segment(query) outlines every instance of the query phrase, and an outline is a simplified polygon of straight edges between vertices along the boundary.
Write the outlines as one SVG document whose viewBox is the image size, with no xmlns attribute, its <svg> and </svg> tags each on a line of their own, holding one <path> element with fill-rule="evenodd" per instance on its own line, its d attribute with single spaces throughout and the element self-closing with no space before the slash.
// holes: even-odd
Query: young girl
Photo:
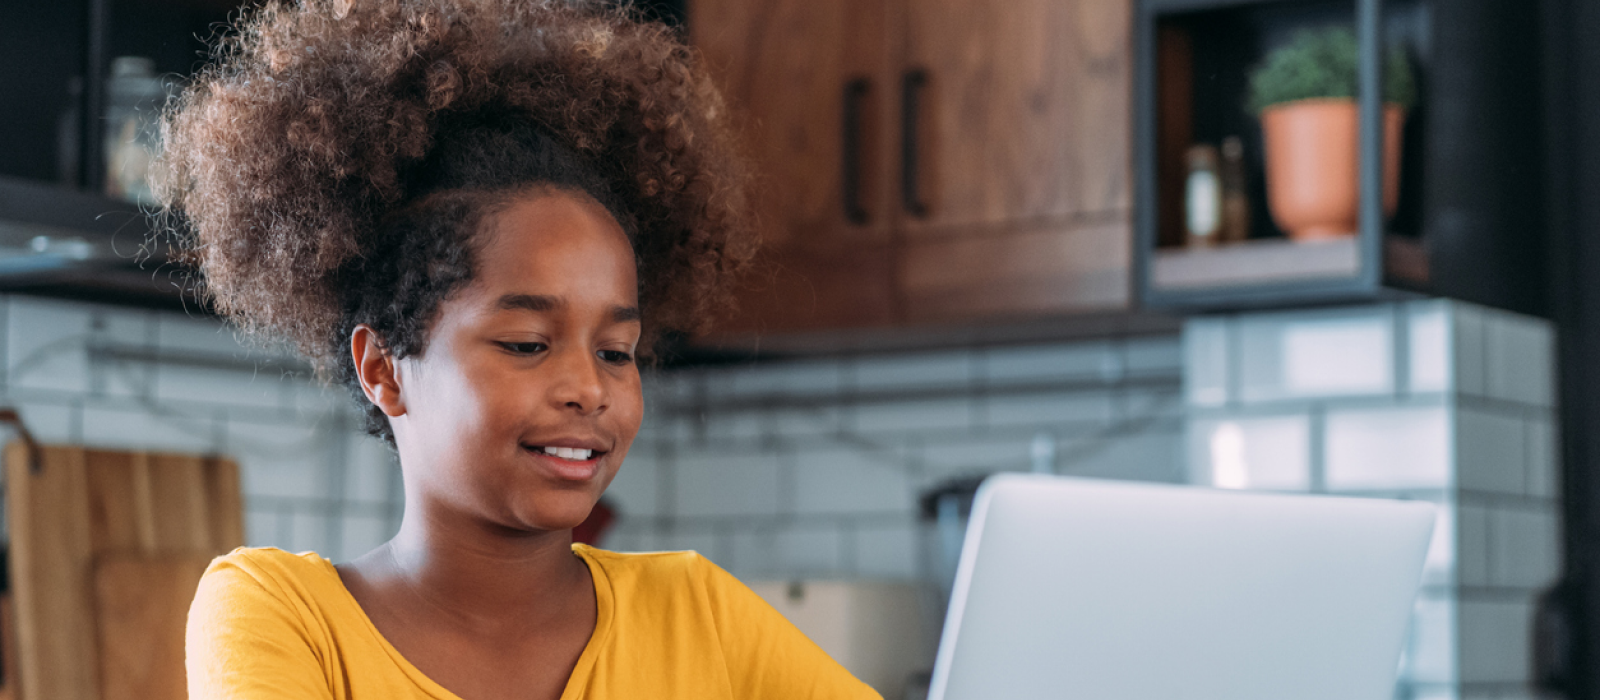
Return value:
<svg viewBox="0 0 1600 700">
<path fill-rule="evenodd" d="M 693 329 L 721 300 L 728 280 L 752 254 L 742 176 L 718 97 L 688 51 L 665 28 L 633 22 L 618 11 L 548 0 L 300 0 L 250 14 L 167 117 L 161 187 L 170 214 L 216 308 L 247 329 L 289 342 L 368 406 L 368 430 L 397 447 L 407 508 L 395 539 L 347 565 L 273 549 L 242 549 L 215 561 L 202 580 L 187 623 L 190 698 L 750 699 L 876 697 L 734 578 L 695 553 L 617 554 L 573 544 L 570 537 L 622 466 L 643 414 L 637 358 L 664 329 Z"/>
</svg>

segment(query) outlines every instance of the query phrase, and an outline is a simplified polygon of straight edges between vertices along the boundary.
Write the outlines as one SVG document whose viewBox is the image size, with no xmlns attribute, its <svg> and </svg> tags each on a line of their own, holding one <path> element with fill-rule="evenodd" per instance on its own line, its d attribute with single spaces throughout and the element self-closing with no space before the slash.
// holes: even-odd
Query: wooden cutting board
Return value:
<svg viewBox="0 0 1600 700">
<path fill-rule="evenodd" d="M 186 696 L 184 648 L 186 614 L 200 579 L 210 560 L 209 556 L 108 555 L 96 561 L 94 582 L 100 665 L 101 700 L 183 700 Z"/>
<path fill-rule="evenodd" d="M 122 682 L 102 651 L 101 634 L 108 629 L 98 613 L 115 603 L 111 630 L 147 615 L 181 620 L 184 616 L 172 611 L 181 597 L 184 614 L 195 587 L 172 561 L 206 561 L 244 543 L 238 465 L 226 459 L 193 455 L 94 450 L 73 446 L 42 446 L 35 451 L 23 442 L 13 442 L 5 448 L 6 493 L 11 539 L 11 567 L 16 610 L 21 698 L 43 700 L 92 700 L 122 696 L 104 693 L 102 680 Z M 148 670 L 150 682 L 182 673 L 182 634 L 164 650 L 145 650 L 151 659 L 167 659 L 165 668 Z M 145 577 L 125 591 L 99 591 L 97 578 L 104 575 L 106 587 L 120 583 L 108 573 L 127 569 Z"/>
</svg>

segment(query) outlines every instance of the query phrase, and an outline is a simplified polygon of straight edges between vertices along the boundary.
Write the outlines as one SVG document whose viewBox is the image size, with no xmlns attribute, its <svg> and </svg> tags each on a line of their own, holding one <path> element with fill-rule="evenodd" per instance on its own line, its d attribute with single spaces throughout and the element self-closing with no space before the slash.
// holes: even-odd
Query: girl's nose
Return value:
<svg viewBox="0 0 1600 700">
<path fill-rule="evenodd" d="M 551 390 L 551 399 L 557 405 L 584 414 L 599 413 L 608 407 L 607 391 L 598 365 L 599 358 L 588 352 L 573 350 L 559 353 L 555 374 L 555 380 Z"/>
</svg>

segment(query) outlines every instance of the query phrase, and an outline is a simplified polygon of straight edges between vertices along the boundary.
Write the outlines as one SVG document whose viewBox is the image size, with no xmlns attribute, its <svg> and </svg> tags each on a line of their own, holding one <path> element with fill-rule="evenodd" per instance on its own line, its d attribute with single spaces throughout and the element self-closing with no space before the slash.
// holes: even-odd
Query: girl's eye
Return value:
<svg viewBox="0 0 1600 700">
<path fill-rule="evenodd" d="M 625 365 L 630 363 L 634 360 L 633 355 L 625 351 L 611 350 L 601 350 L 598 354 L 603 361 L 615 365 Z"/>
<path fill-rule="evenodd" d="M 532 355 L 542 352 L 547 349 L 547 345 L 539 342 L 504 342 L 499 344 L 510 353 L 521 355 Z"/>
</svg>

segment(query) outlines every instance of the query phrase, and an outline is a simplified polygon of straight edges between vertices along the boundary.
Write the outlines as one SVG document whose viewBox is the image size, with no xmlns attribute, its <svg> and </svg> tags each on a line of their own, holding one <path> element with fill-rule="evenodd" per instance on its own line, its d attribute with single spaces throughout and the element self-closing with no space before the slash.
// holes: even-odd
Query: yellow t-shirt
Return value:
<svg viewBox="0 0 1600 700">
<path fill-rule="evenodd" d="M 597 605 L 596 628 L 570 676 L 560 700 L 714 700 L 879 698 L 739 581 L 695 552 L 621 554 L 574 544 L 573 551 L 587 563 L 594 581 Z M 204 575 L 190 610 L 187 631 L 187 668 L 190 700 L 261 700 L 270 698 L 368 700 L 419 698 L 458 700 L 456 696 L 424 675 L 385 640 L 344 586 L 332 564 L 314 553 L 292 554 L 274 548 L 242 548 L 214 561 Z"/>
</svg>

